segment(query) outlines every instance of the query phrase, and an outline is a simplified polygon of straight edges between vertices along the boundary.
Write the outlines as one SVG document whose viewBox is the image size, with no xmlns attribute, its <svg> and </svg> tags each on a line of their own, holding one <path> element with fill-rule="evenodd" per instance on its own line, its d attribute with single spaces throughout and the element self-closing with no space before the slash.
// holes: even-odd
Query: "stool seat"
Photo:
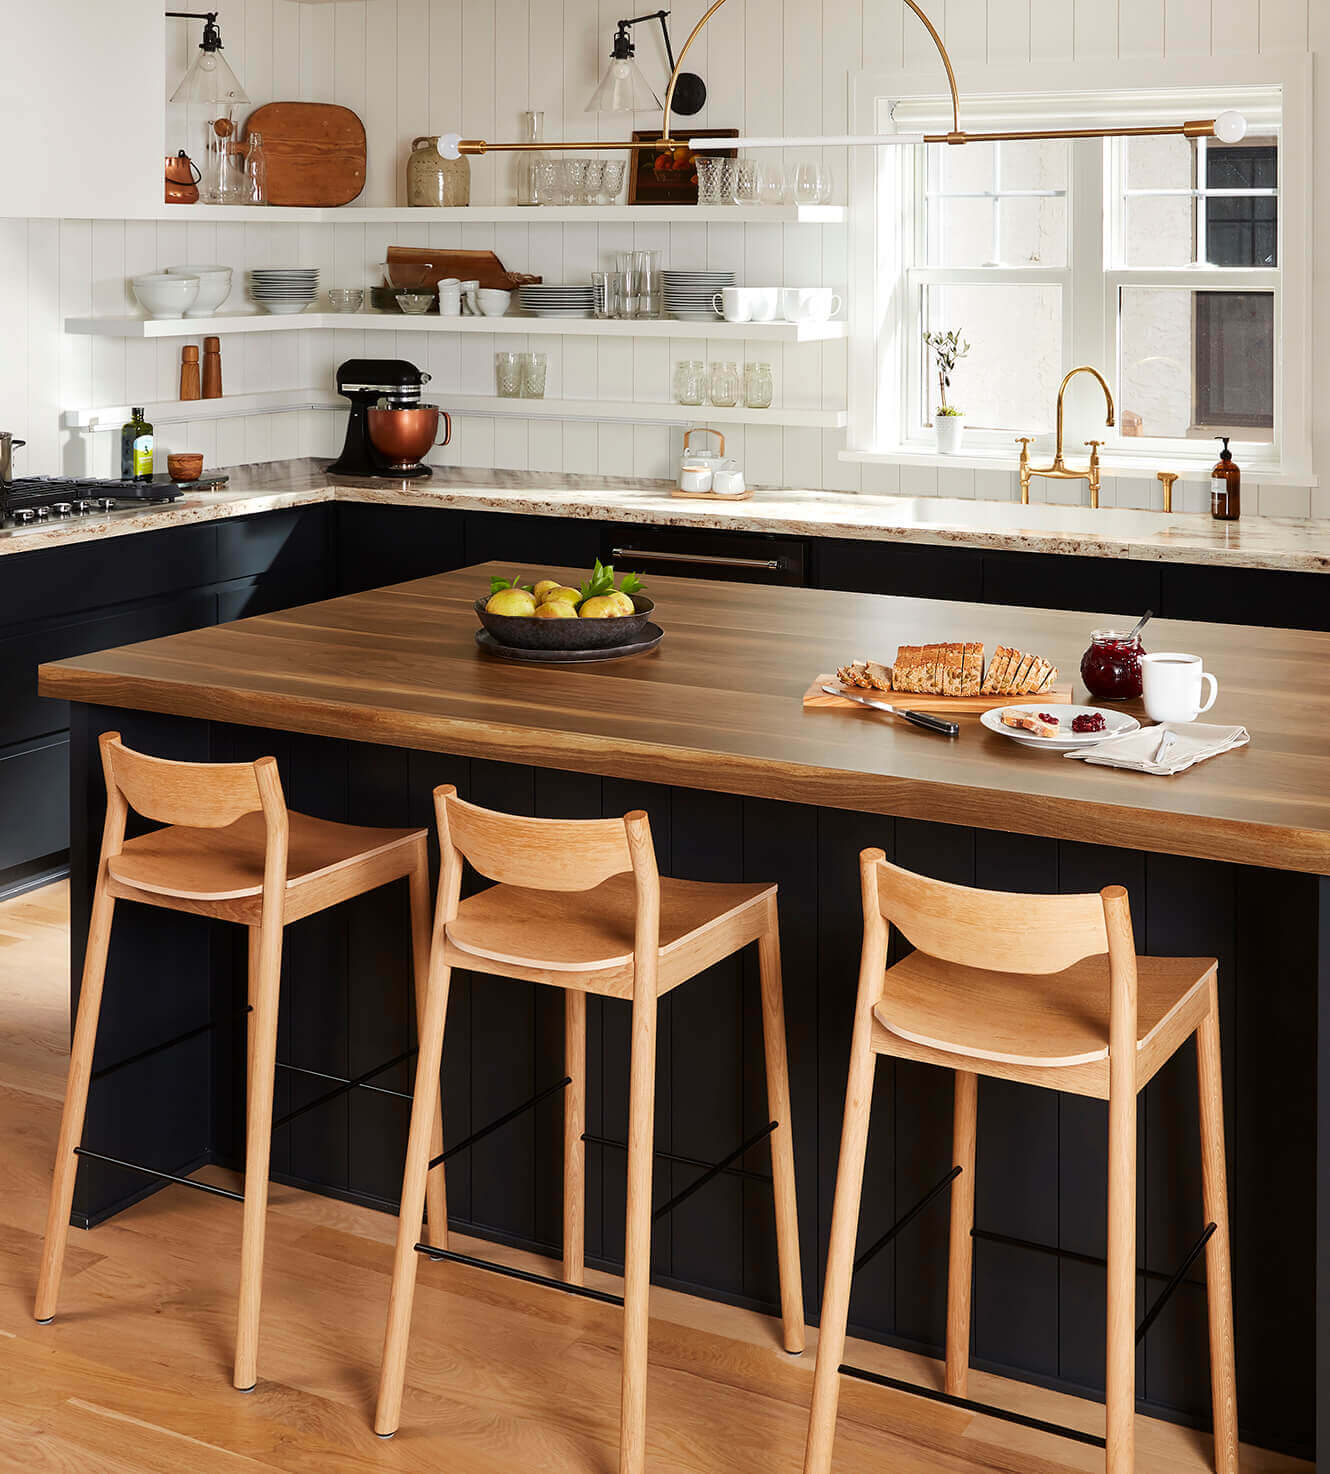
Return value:
<svg viewBox="0 0 1330 1474">
<path fill-rule="evenodd" d="M 264 815 L 254 812 L 220 829 L 167 826 L 126 841 L 120 853 L 107 859 L 108 874 L 123 899 L 132 892 L 199 903 L 261 900 L 266 842 Z M 289 811 L 289 844 L 286 887 L 289 914 L 301 914 L 300 894 L 321 881 L 336 885 L 338 871 L 356 870 L 358 892 L 409 872 L 426 831 L 352 826 Z"/>
<path fill-rule="evenodd" d="M 632 967 L 637 898 L 632 874 L 619 874 L 584 892 L 544 891 L 499 883 L 462 901 L 446 932 L 448 943 L 467 955 L 515 968 L 562 973 L 603 972 Z M 662 991 L 670 985 L 670 962 L 686 944 L 703 943 L 706 932 L 726 933 L 727 944 L 735 942 L 730 931 L 752 931 L 745 941 L 758 937 L 767 900 L 776 896 L 777 886 L 767 883 L 711 883 L 660 877 L 660 971 Z"/>
<path fill-rule="evenodd" d="M 1090 956 L 1055 974 L 1027 974 L 986 970 L 944 961 L 917 951 L 886 971 L 882 995 L 873 1010 L 875 1019 L 887 1031 L 913 1043 L 975 1060 L 1037 1068 L 1072 1067 L 1108 1059 L 1110 995 L 1108 955 Z M 1184 1024 L 1182 1038 L 1197 1027 L 1192 1012 L 1203 1013 L 1206 987 L 1217 966 L 1215 959 L 1138 957 L 1137 1050 L 1144 1050 L 1173 1020 Z"/>
</svg>

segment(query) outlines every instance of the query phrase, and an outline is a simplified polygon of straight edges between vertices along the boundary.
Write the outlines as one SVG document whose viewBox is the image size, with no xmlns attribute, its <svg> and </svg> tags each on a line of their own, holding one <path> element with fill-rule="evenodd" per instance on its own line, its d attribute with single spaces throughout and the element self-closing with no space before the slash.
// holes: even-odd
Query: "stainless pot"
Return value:
<svg viewBox="0 0 1330 1474">
<path fill-rule="evenodd" d="M 0 485 L 7 485 L 13 480 L 13 473 L 12 454 L 13 450 L 26 444 L 24 440 L 14 438 L 11 432 L 5 431 L 0 431 Z"/>
</svg>

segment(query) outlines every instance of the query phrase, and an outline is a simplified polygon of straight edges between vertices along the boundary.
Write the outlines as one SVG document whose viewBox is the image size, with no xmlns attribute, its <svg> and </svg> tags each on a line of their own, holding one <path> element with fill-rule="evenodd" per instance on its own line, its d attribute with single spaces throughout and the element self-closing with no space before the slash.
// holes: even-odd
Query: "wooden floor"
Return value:
<svg viewBox="0 0 1330 1474">
<path fill-rule="evenodd" d="M 0 904 L 0 1471 L 28 1474 L 179 1474 L 352 1474 L 372 1470 L 449 1470 L 469 1474 L 614 1474 L 617 1443 L 619 1310 L 453 1265 L 422 1262 L 401 1432 L 389 1442 L 376 1439 L 370 1427 L 388 1290 L 394 1219 L 289 1189 L 273 1187 L 258 1389 L 243 1396 L 229 1386 L 241 1231 L 238 1205 L 171 1187 L 99 1229 L 72 1235 L 59 1317 L 43 1328 L 30 1316 L 67 1048 L 67 894 L 60 886 Z M 817 1338 L 799 1359 L 781 1351 L 777 1321 L 659 1290 L 653 1293 L 648 1445 L 651 1474 L 799 1474 Z M 1098 1450 L 847 1380 L 837 1443 L 837 1474 L 964 1474 L 985 1469 L 1037 1474 L 1103 1468 Z M 1102 1433 L 1102 1407 L 981 1375 L 973 1377 L 971 1396 Z M 1140 1419 L 1137 1469 L 1178 1474 L 1210 1468 L 1209 1438 Z M 848 1355 L 860 1365 L 940 1386 L 940 1364 L 866 1345 L 851 1345 Z M 1244 1447 L 1246 1474 L 1309 1470 L 1311 1466 Z M 511 1252 L 502 1257 L 556 1273 L 546 1262 Z M 503 1252 L 462 1241 L 458 1247 L 497 1257 Z"/>
</svg>

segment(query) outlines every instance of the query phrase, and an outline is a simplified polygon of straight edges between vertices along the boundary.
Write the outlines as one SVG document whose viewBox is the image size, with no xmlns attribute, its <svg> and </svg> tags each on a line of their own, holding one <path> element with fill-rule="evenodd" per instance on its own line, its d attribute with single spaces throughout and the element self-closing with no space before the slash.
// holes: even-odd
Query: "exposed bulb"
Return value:
<svg viewBox="0 0 1330 1474">
<path fill-rule="evenodd" d="M 455 160 L 461 157 L 460 147 L 461 135 L 455 132 L 440 136 L 437 145 L 437 150 L 441 157 L 448 160 Z"/>
<path fill-rule="evenodd" d="M 1222 113 L 1214 120 L 1214 137 L 1224 144 L 1235 144 L 1242 141 L 1247 136 L 1248 126 L 1245 117 L 1237 111 L 1229 110 Z"/>
</svg>

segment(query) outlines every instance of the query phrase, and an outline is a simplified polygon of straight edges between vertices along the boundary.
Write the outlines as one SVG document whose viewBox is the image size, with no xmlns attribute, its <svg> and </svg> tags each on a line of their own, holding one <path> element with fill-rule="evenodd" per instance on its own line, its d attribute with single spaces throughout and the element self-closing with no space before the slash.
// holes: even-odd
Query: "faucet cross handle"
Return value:
<svg viewBox="0 0 1330 1474">
<path fill-rule="evenodd" d="M 1105 441 L 1097 440 L 1089 440 L 1083 443 L 1086 447 L 1091 449 L 1091 458 L 1092 462 L 1098 462 L 1099 458 L 1099 448 L 1105 444 Z"/>
</svg>

